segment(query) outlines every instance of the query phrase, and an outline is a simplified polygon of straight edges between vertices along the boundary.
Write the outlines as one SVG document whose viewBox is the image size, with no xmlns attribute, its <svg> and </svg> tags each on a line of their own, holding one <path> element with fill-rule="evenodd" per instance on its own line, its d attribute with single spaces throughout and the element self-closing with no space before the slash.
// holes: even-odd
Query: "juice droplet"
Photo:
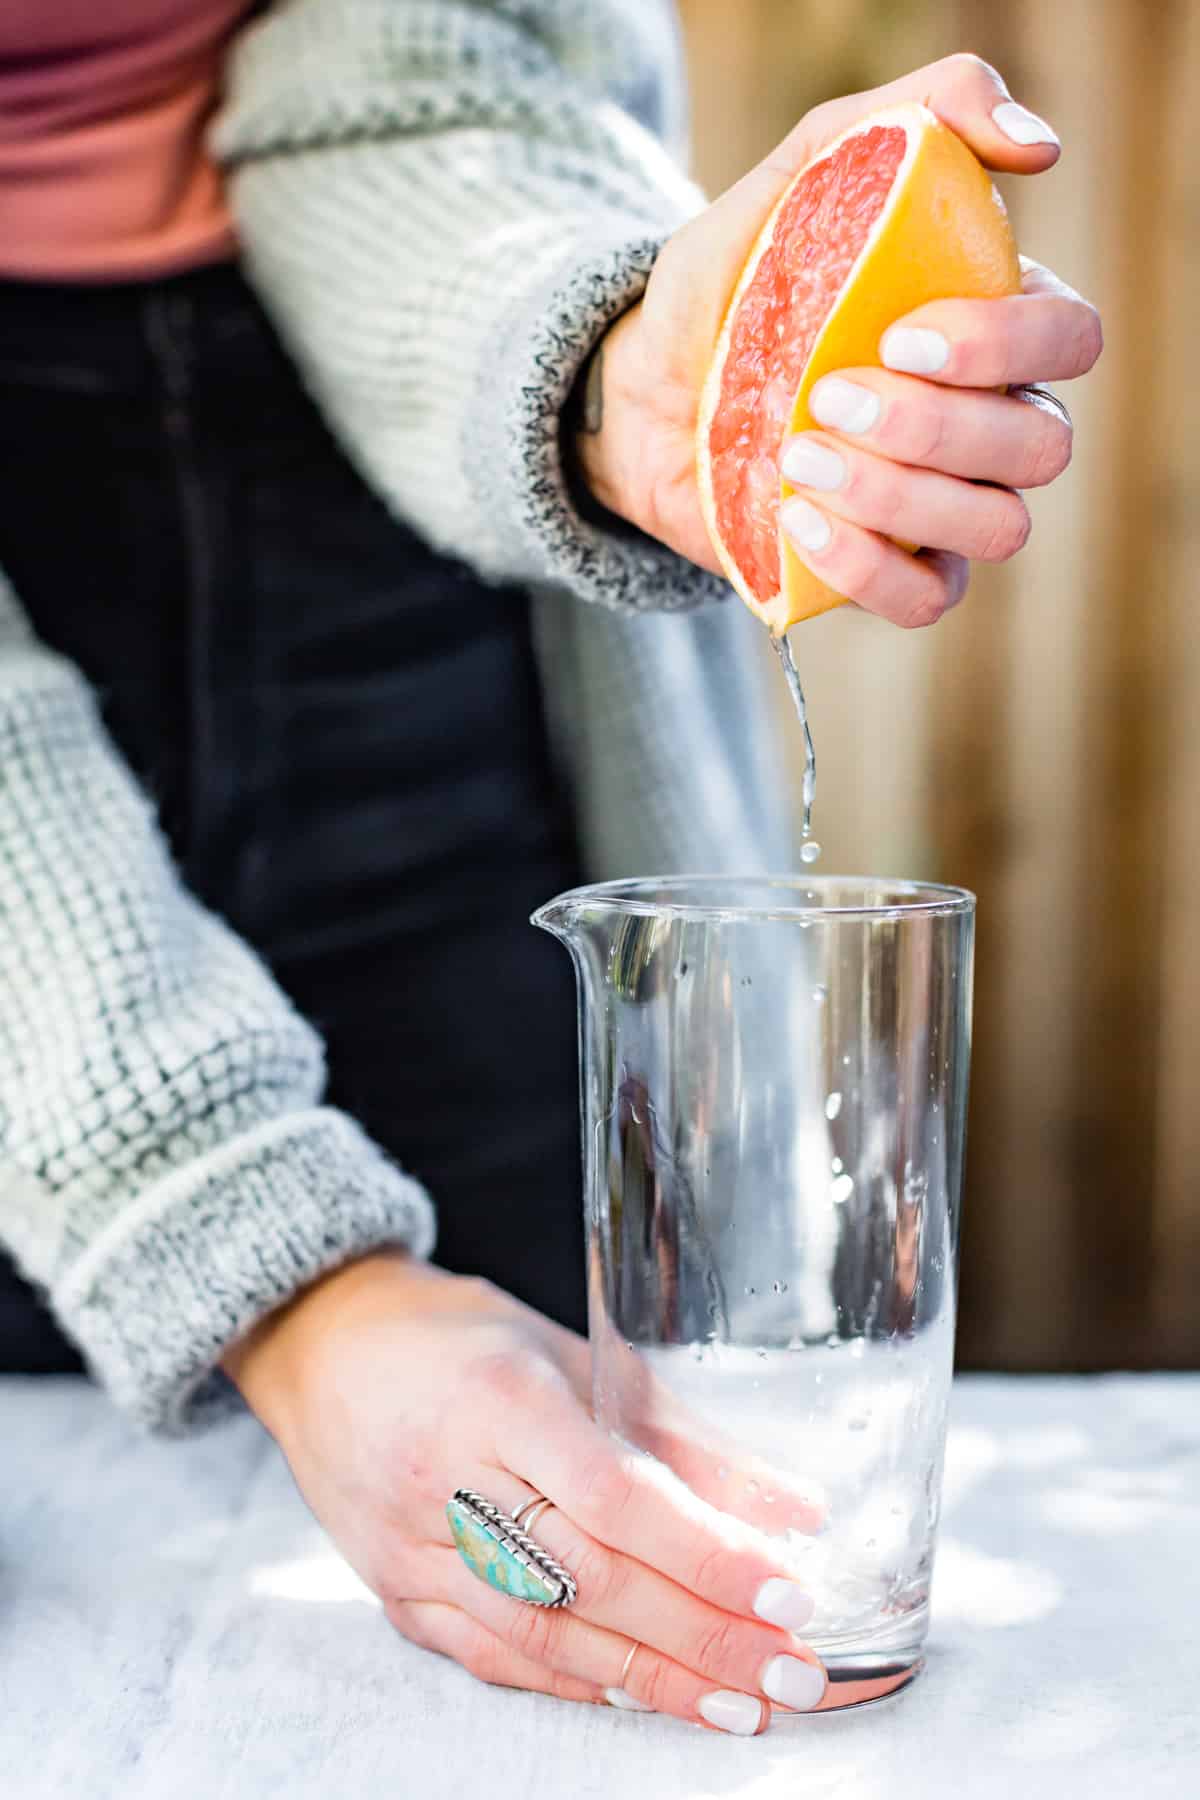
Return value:
<svg viewBox="0 0 1200 1800">
<path fill-rule="evenodd" d="M 840 1091 L 834 1090 L 827 1095 L 824 1108 L 826 1117 L 831 1122 L 837 1119 L 841 1110 L 842 1102 L 842 1095 Z"/>
<path fill-rule="evenodd" d="M 802 861 L 807 864 L 813 864 L 821 855 L 821 847 L 816 840 L 809 838 L 802 843 L 800 850 L 800 856 Z"/>
<path fill-rule="evenodd" d="M 786 635 L 772 635 L 771 640 L 779 660 L 803 733 L 805 753 L 805 765 L 801 787 L 802 811 L 802 837 L 806 840 L 810 839 L 812 806 L 815 795 L 815 752 L 808 719 L 806 703 L 798 671 Z M 801 859 L 810 864 L 820 853 L 819 846 L 814 845 L 810 851 L 806 841 L 801 848 Z"/>
</svg>

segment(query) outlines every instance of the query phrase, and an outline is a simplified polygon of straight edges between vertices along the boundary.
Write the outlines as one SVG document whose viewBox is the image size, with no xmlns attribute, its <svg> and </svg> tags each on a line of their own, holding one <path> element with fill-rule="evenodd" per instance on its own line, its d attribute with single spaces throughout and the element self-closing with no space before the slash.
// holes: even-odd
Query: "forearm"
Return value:
<svg viewBox="0 0 1200 1800">
<path fill-rule="evenodd" d="M 30 637 L 11 598 L 0 588 L 0 1236 L 30 1278 L 45 1288 L 60 1320 L 118 1401 L 146 1423 L 176 1430 L 222 1399 L 212 1372 L 229 1341 L 323 1270 L 382 1243 L 405 1243 L 424 1255 L 432 1241 L 432 1209 L 420 1188 L 392 1166 L 349 1118 L 321 1105 L 323 1048 L 250 950 L 180 887 L 147 803 L 104 735 L 90 694 L 77 672 Z"/>
<path fill-rule="evenodd" d="M 562 581 L 584 596 L 615 605 L 690 606 L 715 597 L 716 585 L 651 539 L 576 507 L 563 457 L 562 410 L 586 359 L 610 325 L 636 305 L 662 242 L 701 201 L 660 146 L 620 105 L 638 88 L 653 95 L 676 85 L 674 54 L 660 7 L 608 0 L 570 10 L 569 33 L 558 6 L 527 6 L 518 24 L 507 7 L 445 5 L 436 58 L 422 57 L 422 6 L 347 8 L 338 0 L 307 0 L 247 34 L 214 141 L 225 162 L 249 271 L 344 446 L 386 500 L 433 542 L 495 580 Z M 341 85 L 333 94 L 313 45 L 324 44 Z"/>
</svg>

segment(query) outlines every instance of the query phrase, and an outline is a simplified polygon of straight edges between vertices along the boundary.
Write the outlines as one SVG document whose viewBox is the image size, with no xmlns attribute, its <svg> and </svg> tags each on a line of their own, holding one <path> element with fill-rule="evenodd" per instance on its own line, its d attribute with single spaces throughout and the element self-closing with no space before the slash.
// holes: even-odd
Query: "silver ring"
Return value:
<svg viewBox="0 0 1200 1800">
<path fill-rule="evenodd" d="M 624 1661 L 618 1681 L 615 1685 L 624 1691 L 626 1680 L 634 1659 L 638 1651 L 642 1646 L 639 1641 L 634 1641 Z"/>
<path fill-rule="evenodd" d="M 522 1602 L 549 1608 L 572 1606 L 579 1595 L 574 1577 L 509 1514 L 473 1490 L 458 1489 L 447 1504 L 446 1513 L 456 1550 L 476 1578 Z M 540 1511 L 554 1503 L 537 1494 L 523 1505 L 520 1512 Z"/>
<path fill-rule="evenodd" d="M 1073 430 L 1073 421 L 1065 404 L 1058 395 L 1048 388 L 1036 383 L 1013 385 L 1008 389 L 1010 396 L 1024 400 L 1042 410 L 1049 409 L 1056 413 L 1069 430 Z"/>
<path fill-rule="evenodd" d="M 540 1506 L 544 1501 L 544 1497 L 536 1492 L 518 1508 L 512 1512 L 511 1517 L 515 1524 L 520 1524 L 524 1515 L 528 1513 L 530 1509 Z"/>
</svg>

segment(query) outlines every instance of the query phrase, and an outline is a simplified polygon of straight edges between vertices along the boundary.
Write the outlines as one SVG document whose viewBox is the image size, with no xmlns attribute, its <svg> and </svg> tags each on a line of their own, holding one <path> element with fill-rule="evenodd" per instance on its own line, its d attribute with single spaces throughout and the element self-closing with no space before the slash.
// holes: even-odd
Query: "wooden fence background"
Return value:
<svg viewBox="0 0 1200 1800">
<path fill-rule="evenodd" d="M 977 573 L 970 601 L 931 633 L 905 635 L 846 608 L 795 633 L 821 761 L 816 824 L 825 867 L 939 878 L 972 886 L 980 900 L 974 1077 L 959 1358 L 970 1367 L 1200 1366 L 1200 494 L 1200 0 L 682 0 L 693 86 L 694 169 L 713 192 L 758 158 L 816 100 L 873 85 L 953 50 L 974 49 L 1003 71 L 1013 93 L 1056 125 L 1066 150 L 1058 169 L 1034 181 L 1001 180 L 1021 244 L 1101 305 L 1108 348 L 1095 374 L 1066 394 L 1078 425 L 1075 464 L 1058 487 L 1034 496 L 1031 546 L 1011 567 Z"/>
</svg>

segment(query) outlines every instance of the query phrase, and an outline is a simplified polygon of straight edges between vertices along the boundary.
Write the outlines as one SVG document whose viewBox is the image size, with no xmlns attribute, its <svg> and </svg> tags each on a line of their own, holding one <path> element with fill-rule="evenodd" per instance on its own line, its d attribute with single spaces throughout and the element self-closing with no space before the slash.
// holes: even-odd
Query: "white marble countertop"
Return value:
<svg viewBox="0 0 1200 1800">
<path fill-rule="evenodd" d="M 307 1516 L 274 1449 L 249 1419 L 183 1445 L 138 1440 L 84 1382 L 0 1380 L 0 1792 L 9 1800 L 216 1800 L 397 1795 L 416 1800 L 791 1800 L 1185 1800 L 1200 1793 L 1200 1375 L 1085 1379 L 961 1379 L 956 1388 L 928 1670 L 904 1696 L 858 1712 L 788 1720 L 757 1741 L 718 1737 L 678 1722 L 492 1689 L 398 1639 Z"/>
</svg>

